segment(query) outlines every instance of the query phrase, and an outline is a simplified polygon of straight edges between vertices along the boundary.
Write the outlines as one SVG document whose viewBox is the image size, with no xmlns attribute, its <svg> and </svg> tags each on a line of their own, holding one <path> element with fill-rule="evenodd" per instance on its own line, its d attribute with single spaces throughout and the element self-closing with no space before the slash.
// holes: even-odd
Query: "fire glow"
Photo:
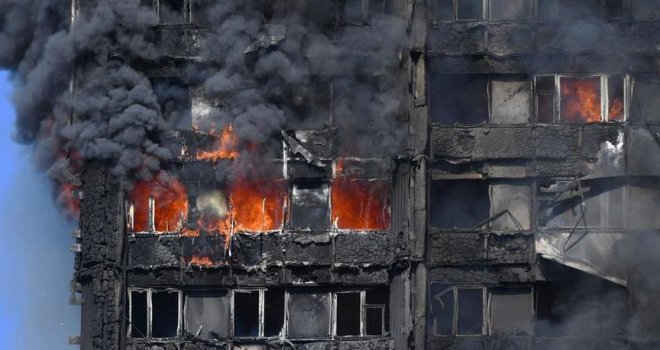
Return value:
<svg viewBox="0 0 660 350">
<path fill-rule="evenodd" d="M 243 231 L 248 232 L 260 232 L 276 230 L 282 228 L 283 218 L 283 211 L 287 190 L 283 180 L 268 180 L 270 181 L 257 180 L 239 179 L 230 186 L 230 199 L 235 225 L 234 230 L 237 232 Z"/>
<path fill-rule="evenodd" d="M 562 78 L 561 83 L 561 115 L 564 120 L 568 122 L 580 122 L 593 123 L 600 122 L 602 118 L 601 103 L 600 78 L 597 77 L 593 78 Z"/>
<path fill-rule="evenodd" d="M 184 221 L 187 219 L 188 207 L 189 207 L 186 188 L 177 180 L 162 173 L 150 181 L 142 181 L 135 184 L 130 195 L 133 206 L 133 218 L 132 227 L 134 232 L 148 232 L 154 230 L 157 232 L 172 232 L 180 230 L 183 226 Z M 150 214 L 153 210 L 153 227 L 150 227 Z"/>
<path fill-rule="evenodd" d="M 237 146 L 237 142 L 233 127 L 230 125 L 224 128 L 223 128 L 219 135 L 214 135 L 217 139 L 215 143 L 215 149 L 208 151 L 198 150 L 195 158 L 199 160 L 214 161 L 221 159 L 234 159 L 238 157 Z"/>
<path fill-rule="evenodd" d="M 603 120 L 601 105 L 602 97 L 600 76 L 591 78 L 562 78 L 561 83 L 561 116 L 565 121 L 573 123 L 597 123 Z M 610 93 L 608 97 L 608 121 L 622 121 L 624 118 L 624 106 L 622 93 L 616 89 L 616 84 L 611 84 L 610 89 Z M 616 77 L 609 77 L 612 81 L 617 82 Z M 619 84 L 623 84 L 622 80 Z"/>
</svg>

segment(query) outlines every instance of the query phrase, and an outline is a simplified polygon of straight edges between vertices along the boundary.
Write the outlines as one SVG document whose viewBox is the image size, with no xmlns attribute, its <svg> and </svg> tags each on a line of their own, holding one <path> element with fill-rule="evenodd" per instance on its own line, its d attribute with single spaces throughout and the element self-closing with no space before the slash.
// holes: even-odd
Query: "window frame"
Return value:
<svg viewBox="0 0 660 350">
<path fill-rule="evenodd" d="M 499 290 L 524 290 L 529 292 L 530 298 L 530 307 L 532 322 L 532 333 L 534 332 L 535 314 L 535 289 L 533 285 L 514 285 L 510 286 L 504 285 L 489 285 L 467 284 L 457 284 L 448 286 L 440 291 L 437 295 L 441 296 L 449 292 L 453 292 L 452 334 L 439 334 L 433 324 L 430 331 L 433 337 L 471 337 L 494 336 L 504 336 L 493 333 L 492 304 L 492 296 L 494 291 Z M 458 294 L 460 290 L 476 290 L 482 290 L 482 330 L 481 334 L 458 334 L 458 316 L 460 312 L 458 302 Z M 435 283 L 448 285 L 441 282 L 431 282 L 428 289 Z M 432 297 L 429 293 L 429 304 Z M 430 320 L 434 319 L 432 315 Z"/>
<path fill-rule="evenodd" d="M 538 124 L 557 125 L 587 125 L 592 124 L 615 123 L 619 124 L 627 122 L 629 118 L 631 78 L 629 74 L 616 74 L 598 73 L 585 75 L 564 73 L 555 73 L 553 74 L 537 74 L 533 76 L 533 85 L 532 89 L 533 99 L 533 121 Z M 600 78 L 600 98 L 601 116 L 600 121 L 591 123 L 583 121 L 579 122 L 566 122 L 562 117 L 561 112 L 561 79 L 588 79 L 591 78 Z M 621 77 L 623 84 L 623 118 L 620 120 L 609 120 L 609 109 L 610 105 L 609 86 L 609 81 L 610 77 Z M 539 95 L 553 95 L 553 114 L 551 123 L 539 121 Z M 552 77 L 554 80 L 554 92 L 543 91 L 539 91 L 537 86 L 538 79 L 543 77 Z"/>
<path fill-rule="evenodd" d="M 474 123 L 470 123 L 458 121 L 453 123 L 447 123 L 436 120 L 439 115 L 436 115 L 437 111 L 432 108 L 432 103 L 429 104 L 429 119 L 431 124 L 442 126 L 452 126 L 456 125 L 463 126 L 477 126 L 485 124 L 499 126 L 509 126 L 507 125 L 519 126 L 532 123 L 536 114 L 535 101 L 535 77 L 523 74 L 506 74 L 502 75 L 488 74 L 469 74 L 437 73 L 437 75 L 446 76 L 482 76 L 485 83 L 486 104 L 487 114 L 482 122 Z M 524 83 L 528 89 L 529 96 L 528 119 L 525 123 L 497 123 L 493 121 L 494 104 L 493 93 L 493 82 L 515 82 Z M 435 79 L 430 77 L 429 82 L 429 92 L 434 95 L 434 90 L 431 85 Z"/>
<path fill-rule="evenodd" d="M 231 296 L 230 321 L 231 324 L 230 335 L 233 339 L 259 339 L 264 338 L 265 322 L 265 293 L 268 288 L 242 288 L 238 289 L 231 289 Z M 235 333 L 235 294 L 238 293 L 251 293 L 258 292 L 258 336 L 236 336 Z"/>
<path fill-rule="evenodd" d="M 158 26 L 173 26 L 188 25 L 193 24 L 192 19 L 193 19 L 192 10 L 192 3 L 196 0 L 181 0 L 182 2 L 183 10 L 181 22 L 173 23 L 163 23 L 160 12 L 160 5 L 161 0 L 146 0 L 153 2 L 151 6 L 157 17 L 159 21 Z M 136 0 L 140 5 L 144 0 Z M 142 6 L 148 6 L 147 4 Z"/>
<path fill-rule="evenodd" d="M 513 336 L 509 334 L 505 335 L 499 334 L 493 331 L 494 322 L 493 318 L 492 299 L 494 292 L 500 290 L 524 290 L 529 292 L 530 300 L 530 306 L 531 314 L 530 312 L 531 324 L 531 331 L 528 335 L 533 335 L 535 328 L 535 320 L 536 322 L 535 313 L 535 290 L 534 286 L 531 285 L 527 286 L 494 286 L 487 288 L 487 316 L 486 321 L 487 325 L 487 334 L 490 336 Z"/>
<path fill-rule="evenodd" d="M 435 327 L 433 327 L 433 335 L 436 337 L 450 336 L 461 337 L 479 337 L 487 335 L 488 324 L 488 287 L 479 285 L 473 285 L 468 284 L 464 285 L 456 285 L 450 286 L 440 291 L 437 295 L 441 296 L 452 290 L 453 294 L 453 304 L 452 327 L 452 334 L 438 334 Z M 482 328 L 480 334 L 458 334 L 458 321 L 459 311 L 458 294 L 460 290 L 481 290 L 482 294 Z"/>
<path fill-rule="evenodd" d="M 183 291 L 175 288 L 148 288 L 131 287 L 127 288 L 128 298 L 128 313 L 127 317 L 128 321 L 126 333 L 128 339 L 164 340 L 176 339 L 181 338 L 183 326 Z M 175 337 L 162 337 L 158 338 L 153 336 L 153 307 L 152 296 L 154 292 L 159 293 L 163 292 L 166 293 L 177 293 L 177 333 Z M 133 309 L 132 296 L 132 292 L 143 293 L 147 293 L 146 297 L 147 328 L 147 333 L 145 337 L 135 338 L 132 337 L 132 307 Z"/>
<path fill-rule="evenodd" d="M 327 291 L 329 292 L 320 291 L 316 293 L 313 289 L 308 292 L 293 290 L 285 290 L 285 323 L 284 325 L 285 333 L 289 338 L 289 318 L 290 310 L 289 306 L 291 293 L 297 294 L 319 294 L 317 295 L 328 294 L 330 297 L 330 328 L 328 338 L 295 338 L 296 341 L 314 341 L 334 339 L 363 339 L 388 337 L 392 332 L 387 329 L 386 310 L 389 304 L 368 304 L 366 301 L 366 296 L 370 289 L 348 289 L 336 291 Z M 360 335 L 337 335 L 337 329 L 338 316 L 337 313 L 338 307 L 337 296 L 340 294 L 359 294 L 360 298 Z M 367 335 L 367 308 L 382 307 L 383 317 L 381 321 L 382 323 L 381 327 L 382 331 L 382 335 Z"/>
</svg>

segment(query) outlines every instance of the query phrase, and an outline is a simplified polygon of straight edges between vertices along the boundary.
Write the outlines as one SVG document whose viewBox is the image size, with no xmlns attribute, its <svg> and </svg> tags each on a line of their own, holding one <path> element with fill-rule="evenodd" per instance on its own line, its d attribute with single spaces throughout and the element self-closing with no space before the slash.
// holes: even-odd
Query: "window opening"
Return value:
<svg viewBox="0 0 660 350">
<path fill-rule="evenodd" d="M 179 336 L 181 327 L 181 292 L 176 290 L 133 289 L 129 289 L 129 319 L 128 336 L 134 338 L 173 338 Z"/>
<path fill-rule="evenodd" d="M 234 291 L 234 336 L 239 337 L 257 337 L 261 335 L 260 314 L 260 291 Z"/>
<path fill-rule="evenodd" d="M 336 298 L 337 306 L 336 314 L 337 320 L 337 327 L 336 334 L 340 336 L 358 336 L 362 334 L 361 319 L 362 315 L 361 308 L 361 293 L 357 292 L 352 292 L 348 293 L 338 293 Z"/>
</svg>

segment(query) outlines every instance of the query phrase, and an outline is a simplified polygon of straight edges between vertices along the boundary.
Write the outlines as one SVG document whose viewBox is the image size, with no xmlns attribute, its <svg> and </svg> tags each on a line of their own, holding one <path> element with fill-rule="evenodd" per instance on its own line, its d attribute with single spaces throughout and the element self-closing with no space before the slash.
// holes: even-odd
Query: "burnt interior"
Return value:
<svg viewBox="0 0 660 350">
<path fill-rule="evenodd" d="M 125 58 L 148 82 L 161 123 L 143 137 L 160 142 L 168 156 L 148 158 L 129 181 L 117 181 L 111 160 L 87 160 L 81 174 L 80 225 L 74 291 L 84 293 L 82 348 L 176 349 L 651 349 L 658 346 L 657 288 L 653 251 L 659 220 L 653 213 L 660 201 L 658 150 L 660 143 L 660 80 L 656 61 L 660 6 L 647 0 L 463 0 L 414 2 L 394 0 L 339 0 L 311 4 L 301 0 L 244 2 L 228 9 L 216 2 L 159 0 L 141 3 L 158 11 L 159 24 L 148 29 L 159 58 Z M 228 11 L 232 20 L 244 19 L 235 41 L 244 45 L 226 57 L 218 50 L 230 28 L 217 27 L 226 17 Z"/>
</svg>

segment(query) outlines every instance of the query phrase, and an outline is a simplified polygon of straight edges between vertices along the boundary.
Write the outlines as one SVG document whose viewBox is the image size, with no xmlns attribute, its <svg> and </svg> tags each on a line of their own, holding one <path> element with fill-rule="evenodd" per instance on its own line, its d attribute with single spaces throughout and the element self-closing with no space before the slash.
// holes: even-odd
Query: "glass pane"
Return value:
<svg viewBox="0 0 660 350">
<path fill-rule="evenodd" d="M 554 93 L 555 91 L 555 77 L 553 76 L 540 76 L 536 77 L 536 92 L 543 92 Z"/>
<path fill-rule="evenodd" d="M 289 311 L 288 326 L 289 338 L 300 339 L 328 338 L 330 327 L 330 298 L 328 294 L 315 294 L 291 293 L 289 297 Z"/>
<path fill-rule="evenodd" d="M 482 334 L 483 324 L 483 289 L 458 289 L 458 301 L 457 334 L 462 335 L 478 335 Z"/>
<path fill-rule="evenodd" d="M 531 334 L 533 314 L 532 305 L 532 296 L 531 289 L 527 288 L 514 288 L 506 289 L 505 288 L 493 290 L 491 296 L 491 326 L 493 335 L 526 334 Z"/>
<path fill-rule="evenodd" d="M 259 294 L 258 290 L 253 292 L 234 292 L 234 336 L 241 337 L 255 337 L 259 336 Z"/>
<path fill-rule="evenodd" d="M 186 301 L 185 328 L 187 332 L 203 339 L 214 340 L 225 338 L 228 336 L 229 312 L 229 299 L 225 292 L 190 292 L 186 297 Z"/>
<path fill-rule="evenodd" d="M 457 19 L 483 19 L 483 0 L 458 0 Z"/>
<path fill-rule="evenodd" d="M 570 123 L 596 123 L 601 121 L 601 102 L 600 77 L 594 77 L 592 78 L 561 78 L 560 82 L 561 92 L 561 109 L 560 120 Z"/>
<path fill-rule="evenodd" d="M 178 300 L 179 298 L 177 292 L 152 292 L 152 337 L 157 338 L 169 338 L 178 336 L 179 304 Z"/>
</svg>

